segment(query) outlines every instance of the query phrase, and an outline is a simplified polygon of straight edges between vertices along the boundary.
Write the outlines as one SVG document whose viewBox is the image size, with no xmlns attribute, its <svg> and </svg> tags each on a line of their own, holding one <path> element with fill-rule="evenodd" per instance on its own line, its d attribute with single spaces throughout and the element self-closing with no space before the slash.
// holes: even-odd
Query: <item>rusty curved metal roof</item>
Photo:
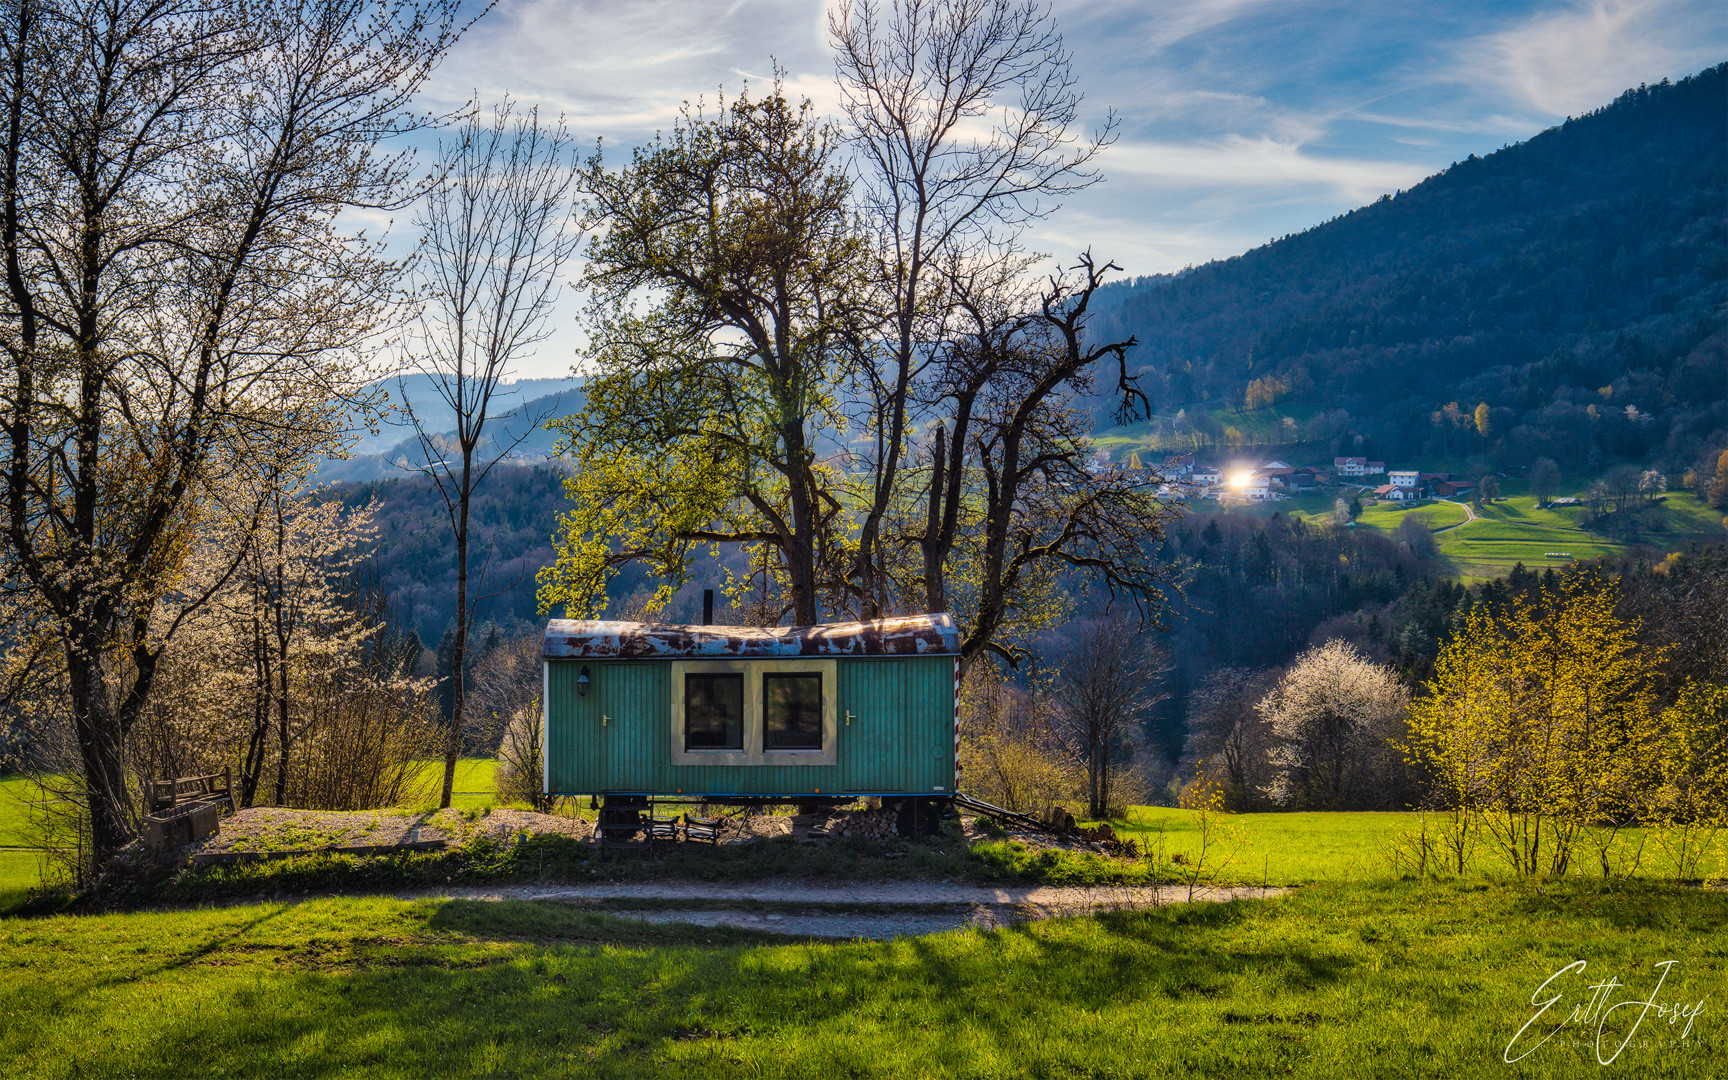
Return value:
<svg viewBox="0 0 1728 1080">
<path fill-rule="evenodd" d="M 891 617 L 879 620 L 792 627 L 767 628 L 707 625 L 673 625 L 615 621 L 551 620 L 543 637 L 543 657 L 550 659 L 597 658 L 631 659 L 650 658 L 734 658 L 822 656 L 887 656 L 959 654 L 960 635 L 949 613 Z"/>
</svg>

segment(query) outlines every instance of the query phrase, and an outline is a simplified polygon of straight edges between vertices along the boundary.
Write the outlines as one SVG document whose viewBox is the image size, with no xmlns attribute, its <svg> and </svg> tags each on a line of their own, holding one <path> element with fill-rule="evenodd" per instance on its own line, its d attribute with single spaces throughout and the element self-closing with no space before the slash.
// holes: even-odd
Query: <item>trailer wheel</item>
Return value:
<svg viewBox="0 0 1728 1080">
<path fill-rule="evenodd" d="M 900 837 L 911 839 L 922 839 L 940 832 L 945 818 L 953 813 L 951 802 L 948 798 L 919 797 L 900 800 L 895 829 Z"/>
</svg>

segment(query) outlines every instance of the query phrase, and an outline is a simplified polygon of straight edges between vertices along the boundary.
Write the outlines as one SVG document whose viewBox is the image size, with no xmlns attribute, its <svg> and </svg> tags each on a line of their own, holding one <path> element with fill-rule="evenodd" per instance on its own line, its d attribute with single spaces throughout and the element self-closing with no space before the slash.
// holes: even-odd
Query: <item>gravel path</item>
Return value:
<svg viewBox="0 0 1728 1080">
<path fill-rule="evenodd" d="M 1431 531 L 1436 535 L 1462 527 L 1478 519 L 1471 506 L 1467 503 L 1436 497 L 1435 501 L 1458 506 L 1466 512 L 1465 521 Z"/>
<path fill-rule="evenodd" d="M 948 882 L 865 882 L 833 885 L 783 881 L 730 884 L 667 881 L 657 882 L 531 886 L 463 887 L 395 894 L 404 899 L 522 900 L 578 904 L 605 903 L 609 914 L 660 923 L 675 922 L 706 926 L 725 925 L 798 936 L 882 939 L 939 932 L 969 926 L 993 929 L 1051 917 L 1156 906 L 1187 901 L 1186 889 L 1115 886 L 1073 887 L 1018 885 L 978 885 Z M 1196 891 L 1195 900 L 1208 902 L 1276 896 L 1284 889 L 1222 888 Z M 629 901 L 693 901 L 691 909 L 656 908 L 639 911 L 626 906 Z M 852 908 L 841 912 L 786 910 L 804 904 Z M 774 904 L 775 911 L 748 910 L 751 904 Z"/>
</svg>

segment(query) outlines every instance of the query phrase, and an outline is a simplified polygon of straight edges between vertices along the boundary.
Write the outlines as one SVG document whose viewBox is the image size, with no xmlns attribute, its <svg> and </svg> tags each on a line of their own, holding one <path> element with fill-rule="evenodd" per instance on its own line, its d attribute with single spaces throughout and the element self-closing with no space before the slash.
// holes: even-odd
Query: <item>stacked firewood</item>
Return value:
<svg viewBox="0 0 1728 1080">
<path fill-rule="evenodd" d="M 898 813 L 898 807 L 892 804 L 881 808 L 838 811 L 827 820 L 823 830 L 831 837 L 853 836 L 881 840 L 895 836 Z"/>
</svg>

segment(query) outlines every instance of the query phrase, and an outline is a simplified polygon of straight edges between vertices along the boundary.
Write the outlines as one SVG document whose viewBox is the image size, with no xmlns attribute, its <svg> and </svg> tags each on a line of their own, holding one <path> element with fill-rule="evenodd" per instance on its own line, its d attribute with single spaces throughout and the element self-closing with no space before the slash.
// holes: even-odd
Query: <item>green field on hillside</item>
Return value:
<svg viewBox="0 0 1728 1080">
<path fill-rule="evenodd" d="M 1414 517 L 1422 521 L 1432 532 L 1453 528 L 1468 520 L 1468 514 L 1462 506 L 1446 502 L 1432 502 L 1414 507 L 1406 507 L 1388 502 L 1366 507 L 1357 520 L 1358 527 L 1366 526 L 1389 532 L 1396 530 L 1407 518 Z"/>
<path fill-rule="evenodd" d="M 1469 582 L 1503 576 L 1519 563 L 1536 569 L 1616 554 L 1641 544 L 1661 551 L 1681 549 L 1699 539 L 1717 540 L 1725 536 L 1721 515 L 1691 493 L 1669 493 L 1663 500 L 1594 521 L 1585 506 L 1539 507 L 1533 495 L 1511 494 L 1466 513 L 1467 496 L 1455 501 L 1432 500 L 1408 507 L 1384 501 L 1365 506 L 1355 525 L 1390 533 L 1408 516 L 1417 515 L 1435 532 L 1439 551 L 1455 575 Z M 1251 510 L 1264 516 L 1280 511 L 1310 519 L 1330 520 L 1334 496 L 1306 496 L 1255 505 Z M 1215 512 L 1215 502 L 1195 506 Z M 1507 486 L 1520 490 L 1526 485 L 1509 481 Z"/>
<path fill-rule="evenodd" d="M 774 943 L 748 932 L 632 922 L 557 904 L 340 898 L 186 911 L 0 921 L 0 987 L 7 1019 L 0 1031 L 0 1071 L 10 1078 L 222 1076 L 1040 1076 L 1567 1077 L 1595 1073 L 1596 1024 L 1575 1023 L 1544 1045 L 1537 1041 L 1610 974 L 1626 986 L 1615 1003 L 1652 992 L 1657 960 L 1677 960 L 1661 984 L 1662 1004 L 1706 1005 L 1691 1025 L 1623 1009 L 1602 1030 L 1603 1056 L 1635 1034 L 1615 1063 L 1625 1073 L 1654 1077 L 1704 1076 L 1728 1051 L 1728 1034 L 1714 1005 L 1728 972 L 1719 936 L 1728 918 L 1728 894 L 1671 888 L 1406 883 L 1314 886 L 1280 898 L 1060 919 L 992 932 L 969 930 L 877 943 Z M 1564 1000 L 1550 1023 L 1515 1043 L 1539 986 L 1580 959 L 1588 966 L 1549 984 Z M 1514 1068 L 1501 1059 L 1531 1050 Z"/>
</svg>

